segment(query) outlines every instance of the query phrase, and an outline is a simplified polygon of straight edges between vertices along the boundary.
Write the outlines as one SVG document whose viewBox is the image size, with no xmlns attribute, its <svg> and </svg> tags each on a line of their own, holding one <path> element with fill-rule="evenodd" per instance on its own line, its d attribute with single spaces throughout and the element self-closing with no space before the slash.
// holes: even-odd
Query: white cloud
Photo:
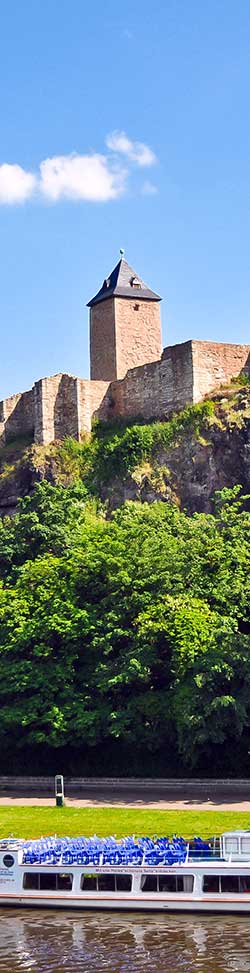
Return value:
<svg viewBox="0 0 250 973">
<path fill-rule="evenodd" d="M 82 155 L 75 153 L 50 157 L 42 160 L 35 174 L 25 170 L 18 164 L 0 163 L 0 204 L 15 204 L 23 202 L 35 194 L 55 202 L 63 198 L 96 202 L 102 202 L 116 199 L 126 191 L 129 172 L 132 163 L 136 163 L 139 167 L 150 166 L 157 161 L 156 157 L 150 147 L 140 142 L 130 140 L 124 132 L 113 132 L 105 139 L 110 154 L 101 154 L 94 152 Z M 141 193 L 154 194 L 157 190 L 149 181 L 145 181 L 141 189 Z M 119 156 L 127 157 L 123 161 Z"/>
<path fill-rule="evenodd" d="M 120 167 L 115 167 L 113 163 L 108 161 L 106 157 L 98 154 L 82 155 L 73 154 L 66 156 L 61 156 L 49 158 L 40 163 L 40 185 L 42 193 L 50 199 L 55 201 L 62 197 L 94 201 L 105 201 L 114 199 L 124 193 L 126 177 L 126 171 Z"/>
<path fill-rule="evenodd" d="M 159 192 L 157 186 L 150 181 L 149 180 L 145 180 L 143 184 L 142 183 L 141 191 L 143 195 L 155 195 Z"/>
<path fill-rule="evenodd" d="M 25 171 L 22 167 L 17 164 L 9 164 L 5 163 L 0 166 L 0 203 L 7 204 L 12 204 L 24 202 L 26 200 L 33 194 L 36 186 L 36 178 L 32 173 Z"/>
<path fill-rule="evenodd" d="M 140 166 L 150 166 L 156 163 L 157 160 L 155 154 L 150 147 L 143 143 L 129 139 L 125 132 L 114 131 L 107 136 L 106 141 L 107 147 L 112 151 L 126 156 L 130 161 L 134 162 Z"/>
</svg>

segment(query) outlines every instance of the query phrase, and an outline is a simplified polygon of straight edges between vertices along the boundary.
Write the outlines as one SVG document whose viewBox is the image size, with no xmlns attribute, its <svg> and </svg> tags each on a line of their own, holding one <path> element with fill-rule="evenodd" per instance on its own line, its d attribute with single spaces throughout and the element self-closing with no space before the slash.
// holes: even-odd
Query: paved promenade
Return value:
<svg viewBox="0 0 250 973">
<path fill-rule="evenodd" d="M 250 812 L 250 794 L 248 800 L 240 794 L 227 795 L 223 793 L 204 798 L 200 797 L 194 798 L 188 797 L 181 799 L 173 795 L 171 799 L 166 795 L 150 792 L 145 793 L 133 791 L 126 794 L 104 790 L 100 790 L 97 797 L 96 790 L 80 796 L 65 796 L 65 805 L 73 808 L 108 807 L 144 809 L 170 810 L 219 811 L 237 811 Z M 11 793 L 6 794 L 2 793 L 0 797 L 0 806 L 43 806 L 51 807 L 55 806 L 55 797 L 43 796 Z"/>
<path fill-rule="evenodd" d="M 135 802 L 121 801 L 122 802 L 114 801 L 92 800 L 66 799 L 65 804 L 69 807 L 82 808 L 93 807 L 103 807 L 132 808 L 150 810 L 150 809 L 161 810 L 175 810 L 214 811 L 236 811 L 249 812 L 249 825 L 250 823 L 250 802 L 243 801 L 236 803 L 232 803 L 228 802 L 224 803 L 216 803 L 208 801 L 200 803 L 195 801 L 189 802 L 183 802 L 179 801 L 173 802 L 157 801 L 153 802 L 133 801 Z M 0 806 L 28 806 L 32 807 L 37 806 L 55 806 L 55 800 L 50 798 L 24 798 L 2 797 L 0 800 Z"/>
</svg>

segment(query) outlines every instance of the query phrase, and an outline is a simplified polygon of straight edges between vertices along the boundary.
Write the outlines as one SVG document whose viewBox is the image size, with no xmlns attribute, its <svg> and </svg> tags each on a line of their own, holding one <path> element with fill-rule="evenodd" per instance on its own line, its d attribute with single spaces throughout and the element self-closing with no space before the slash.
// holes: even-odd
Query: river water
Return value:
<svg viewBox="0 0 250 973">
<path fill-rule="evenodd" d="M 186 916 L 151 914 L 112 914 L 64 912 L 0 910 L 0 973 L 150 973 L 237 973 L 247 973 L 250 969 L 250 918 L 233 916 Z"/>
</svg>

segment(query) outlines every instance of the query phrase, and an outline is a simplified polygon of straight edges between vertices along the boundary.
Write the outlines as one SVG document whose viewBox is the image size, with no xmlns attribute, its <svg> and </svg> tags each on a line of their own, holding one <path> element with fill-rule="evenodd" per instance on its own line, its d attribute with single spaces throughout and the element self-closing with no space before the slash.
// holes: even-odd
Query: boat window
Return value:
<svg viewBox="0 0 250 973">
<path fill-rule="evenodd" d="M 99 892 L 106 891 L 115 891 L 115 875 L 110 874 L 106 874 L 98 875 L 98 890 Z"/>
<path fill-rule="evenodd" d="M 25 872 L 23 878 L 23 888 L 27 889 L 50 890 L 68 891 L 72 889 L 73 881 L 73 873 L 45 873 Z"/>
<path fill-rule="evenodd" d="M 55 873 L 40 873 L 40 889 L 43 890 L 56 890 L 56 879 L 57 877 Z"/>
<path fill-rule="evenodd" d="M 182 878 L 178 877 L 177 880 L 177 891 L 189 892 L 193 892 L 194 884 L 194 876 L 192 875 L 183 875 L 183 877 Z M 182 883 L 182 888 L 180 887 L 180 883 Z"/>
<path fill-rule="evenodd" d="M 97 876 L 92 874 L 83 874 L 81 877 L 81 889 L 84 889 L 84 891 L 96 891 L 97 889 Z"/>
<path fill-rule="evenodd" d="M 243 876 L 239 876 L 239 889 L 240 893 L 250 893 L 250 876 L 245 875 Z"/>
<path fill-rule="evenodd" d="M 144 892 L 157 892 L 157 876 L 155 875 L 143 875 L 141 881 L 141 890 Z"/>
<path fill-rule="evenodd" d="M 250 892 L 250 876 L 244 875 L 241 876 L 237 875 L 222 875 L 204 875 L 203 880 L 203 893 L 212 893 L 237 894 L 240 892 Z"/>
<path fill-rule="evenodd" d="M 239 891 L 239 876 L 237 875 L 225 875 L 221 876 L 221 892 L 228 893 L 238 893 Z"/>
<path fill-rule="evenodd" d="M 39 889 L 39 874 L 37 873 L 24 873 L 23 880 L 23 888 L 28 889 Z"/>
<path fill-rule="evenodd" d="M 128 874 L 119 874 L 104 873 L 96 875 L 86 874 L 81 875 L 81 888 L 85 891 L 114 892 L 131 891 L 132 885 L 132 876 Z"/>
<path fill-rule="evenodd" d="M 203 892 L 206 893 L 219 893 L 220 889 L 220 885 L 219 876 L 217 875 L 204 875 L 203 878 Z"/>
<path fill-rule="evenodd" d="M 117 873 L 116 878 L 116 889 L 118 892 L 121 891 L 126 891 L 130 892 L 132 887 L 132 876 L 128 874 L 118 875 Z"/>
<path fill-rule="evenodd" d="M 232 854 L 238 854 L 239 852 L 239 842 L 238 837 L 229 836 L 231 837 L 225 837 L 225 850 L 227 855 Z"/>
<path fill-rule="evenodd" d="M 165 892 L 169 894 L 173 893 L 192 892 L 194 884 L 194 875 L 188 875 L 178 876 L 174 874 L 169 875 L 160 874 L 158 875 L 143 875 L 141 881 L 141 890 L 144 892 Z"/>
<path fill-rule="evenodd" d="M 59 873 L 57 877 L 57 886 L 58 890 L 63 891 L 61 890 L 69 891 L 72 889 L 73 881 L 73 874 L 67 873 Z"/>
<path fill-rule="evenodd" d="M 250 850 L 250 838 L 248 837 L 242 837 L 241 840 L 241 850 L 242 854 L 248 854 L 249 856 Z"/>
<path fill-rule="evenodd" d="M 159 875 L 158 878 L 158 890 L 161 892 L 173 892 L 175 893 L 177 889 L 176 886 L 176 876 L 174 875 Z"/>
<path fill-rule="evenodd" d="M 218 893 L 220 892 L 226 894 L 250 893 L 250 875 L 226 875 L 205 875 L 203 878 L 203 893 Z"/>
<path fill-rule="evenodd" d="M 173 893 L 191 892 L 193 891 L 194 881 L 194 875 L 185 875 L 181 876 L 173 875 L 158 875 L 158 891 L 160 892 L 164 891 L 168 893 L 175 892 Z"/>
</svg>

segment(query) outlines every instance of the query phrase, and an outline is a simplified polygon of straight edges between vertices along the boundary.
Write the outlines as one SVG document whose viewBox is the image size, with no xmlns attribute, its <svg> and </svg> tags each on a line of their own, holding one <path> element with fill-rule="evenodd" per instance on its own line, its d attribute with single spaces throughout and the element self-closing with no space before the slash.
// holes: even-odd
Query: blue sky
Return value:
<svg viewBox="0 0 250 973">
<path fill-rule="evenodd" d="M 0 32 L 0 299 L 1 331 L 0 398 L 29 387 L 38 377 L 61 371 L 88 376 L 88 314 L 85 306 L 119 258 L 119 247 L 124 247 L 128 261 L 153 289 L 162 295 L 163 345 L 193 338 L 250 343 L 249 207 L 250 151 L 250 0 L 212 0 L 206 5 L 197 0 L 129 1 L 85 4 L 82 0 L 17 0 L 2 0 Z"/>
</svg>

